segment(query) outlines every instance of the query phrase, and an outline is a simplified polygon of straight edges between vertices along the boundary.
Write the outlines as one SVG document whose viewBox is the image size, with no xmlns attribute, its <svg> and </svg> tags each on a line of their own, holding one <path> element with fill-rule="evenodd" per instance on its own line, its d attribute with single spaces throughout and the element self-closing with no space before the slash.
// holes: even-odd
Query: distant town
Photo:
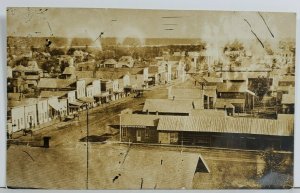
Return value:
<svg viewBox="0 0 300 193">
<path fill-rule="evenodd" d="M 99 36 L 95 38 L 43 36 L 7 36 L 7 107 L 8 183 L 10 187 L 52 188 L 65 189 L 171 189 L 278 188 L 292 188 L 293 166 L 295 93 L 295 40 L 287 38 L 280 40 L 276 44 L 258 39 L 243 39 L 223 40 L 188 38 L 147 38 L 127 37 L 122 39 L 108 36 L 106 32 L 99 32 Z"/>
</svg>

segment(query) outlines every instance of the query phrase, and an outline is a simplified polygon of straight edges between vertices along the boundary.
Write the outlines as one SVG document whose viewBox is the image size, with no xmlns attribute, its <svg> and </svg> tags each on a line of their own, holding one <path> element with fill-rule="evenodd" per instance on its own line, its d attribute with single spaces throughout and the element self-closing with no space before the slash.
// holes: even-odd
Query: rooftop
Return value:
<svg viewBox="0 0 300 193">
<path fill-rule="evenodd" d="M 181 131 L 204 132 L 227 133 L 251 134 L 264 135 L 287 136 L 293 136 L 293 125 L 287 120 L 281 120 L 259 119 L 249 118 L 213 117 L 187 116 L 162 116 L 159 121 L 158 128 L 157 130 L 164 131 Z"/>
<path fill-rule="evenodd" d="M 174 95 L 175 99 L 201 99 L 203 94 L 203 90 L 200 90 L 200 88 L 181 88 L 172 87 L 168 88 L 171 89 L 170 92 L 169 98 L 172 99 Z"/>
<path fill-rule="evenodd" d="M 76 80 L 70 79 L 63 79 L 47 78 L 41 78 L 39 82 L 37 87 L 40 88 L 54 88 L 52 89 L 59 88 L 63 89 L 66 88 L 70 88 L 70 85 L 75 82 L 76 82 Z"/>
<path fill-rule="evenodd" d="M 41 91 L 40 96 L 42 98 L 44 98 L 55 97 L 53 96 L 57 97 L 61 97 L 67 95 L 68 91 Z"/>
<path fill-rule="evenodd" d="M 196 105 L 194 101 L 192 100 L 179 100 L 161 99 L 146 99 L 143 109 L 144 112 L 148 111 L 149 112 L 158 112 L 156 111 L 163 113 L 190 113 L 193 108 L 195 108 Z"/>
<path fill-rule="evenodd" d="M 124 126 L 157 126 L 158 124 L 159 116 L 155 115 L 151 115 L 137 114 L 121 114 L 121 125 Z"/>
<path fill-rule="evenodd" d="M 208 109 L 193 109 L 191 112 L 191 116 L 204 117 L 224 117 L 226 116 L 226 112 L 225 114 L 224 110 Z"/>
</svg>

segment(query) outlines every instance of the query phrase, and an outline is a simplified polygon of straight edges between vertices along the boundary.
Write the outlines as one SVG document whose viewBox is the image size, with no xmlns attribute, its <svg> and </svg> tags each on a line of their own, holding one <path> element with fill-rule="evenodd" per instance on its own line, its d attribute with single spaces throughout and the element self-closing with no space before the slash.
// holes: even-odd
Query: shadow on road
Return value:
<svg viewBox="0 0 300 193">
<path fill-rule="evenodd" d="M 103 142 L 113 137 L 115 135 L 113 134 L 106 133 L 104 134 L 99 136 L 95 135 L 88 136 L 88 140 L 90 142 Z M 86 142 L 87 138 L 87 137 L 84 137 L 79 140 L 81 142 Z"/>
</svg>

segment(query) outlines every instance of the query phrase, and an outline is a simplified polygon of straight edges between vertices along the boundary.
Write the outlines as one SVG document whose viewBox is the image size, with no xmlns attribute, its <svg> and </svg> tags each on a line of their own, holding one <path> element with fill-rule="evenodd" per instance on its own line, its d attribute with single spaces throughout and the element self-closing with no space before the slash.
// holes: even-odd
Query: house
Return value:
<svg viewBox="0 0 300 193">
<path fill-rule="evenodd" d="M 93 107 L 95 105 L 94 101 L 95 102 L 93 95 L 94 95 L 94 90 L 93 83 L 94 79 L 92 78 L 83 78 L 76 81 L 76 98 L 82 103 L 87 104 L 89 107 Z M 100 86 L 98 85 L 97 85 L 98 87 Z"/>
<path fill-rule="evenodd" d="M 31 89 L 37 86 L 39 81 L 42 76 L 43 73 L 41 69 L 39 69 L 37 64 L 36 61 L 29 61 L 27 67 L 20 65 L 17 66 L 12 69 L 12 76 L 11 83 L 13 86 L 13 90 L 16 92 L 20 92 L 25 89 Z"/>
<path fill-rule="evenodd" d="M 113 96 L 113 81 L 111 80 L 106 80 L 102 79 L 101 82 L 101 89 L 102 103 L 106 103 L 112 100 Z"/>
<path fill-rule="evenodd" d="M 134 65 L 134 58 L 133 60 L 132 56 L 122 56 L 119 60 L 117 64 L 117 67 L 120 68 L 126 67 L 127 68 L 132 68 Z"/>
<path fill-rule="evenodd" d="M 231 99 L 232 101 L 231 103 L 234 107 L 234 112 L 232 113 L 240 113 L 245 111 L 245 109 L 249 110 L 253 109 L 254 105 L 254 103 L 255 93 L 254 93 L 249 90 L 248 91 L 248 86 L 246 81 L 229 81 L 225 83 L 218 84 L 217 89 L 216 109 L 223 105 L 224 100 L 230 102 Z M 226 102 L 223 107 L 223 110 L 226 106 L 227 109 L 228 107 Z M 232 107 L 231 105 L 229 106 Z"/>
<path fill-rule="evenodd" d="M 281 101 L 284 94 L 289 94 L 289 90 L 291 92 L 295 92 L 293 91 L 295 88 L 295 76 L 285 76 L 278 78 L 274 85 L 274 91 L 272 92 L 276 92 L 274 94 L 276 95 L 277 101 Z M 276 85 L 277 82 L 277 87 Z"/>
<path fill-rule="evenodd" d="M 103 64 L 104 68 L 117 68 L 118 67 L 117 64 L 118 64 L 117 61 L 116 61 L 113 59 L 109 59 L 105 60 L 105 62 Z"/>
<path fill-rule="evenodd" d="M 157 142 L 157 138 L 158 134 L 156 129 L 158 125 L 158 121 L 159 117 L 156 115 L 152 115 L 132 114 L 122 114 L 120 115 L 121 135 L 120 140 L 123 142 L 136 142 L 153 143 Z"/>
<path fill-rule="evenodd" d="M 76 65 L 76 69 L 80 71 L 87 71 L 94 70 L 96 69 L 96 65 L 95 60 L 89 60 L 89 61 L 77 63 Z"/>
</svg>

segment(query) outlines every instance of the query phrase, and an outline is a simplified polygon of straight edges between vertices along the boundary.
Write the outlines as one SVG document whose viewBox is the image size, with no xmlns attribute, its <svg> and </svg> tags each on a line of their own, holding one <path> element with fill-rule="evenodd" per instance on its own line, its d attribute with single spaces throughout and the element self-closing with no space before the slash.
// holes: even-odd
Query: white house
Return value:
<svg viewBox="0 0 300 193">
<path fill-rule="evenodd" d="M 86 87 L 85 80 L 78 80 L 76 83 L 76 89 L 77 95 L 77 99 L 79 99 L 86 96 L 85 89 L 86 91 Z"/>
<path fill-rule="evenodd" d="M 42 100 L 39 100 L 37 104 L 38 120 L 38 125 L 46 123 L 49 121 L 49 109 L 48 100 L 46 99 Z"/>
</svg>

